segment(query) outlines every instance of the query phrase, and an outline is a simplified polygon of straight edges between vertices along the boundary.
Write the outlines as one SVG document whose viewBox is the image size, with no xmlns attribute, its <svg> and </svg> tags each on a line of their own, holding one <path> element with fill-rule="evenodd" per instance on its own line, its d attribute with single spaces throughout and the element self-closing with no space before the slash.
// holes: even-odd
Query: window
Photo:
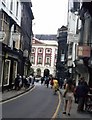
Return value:
<svg viewBox="0 0 92 120">
<path fill-rule="evenodd" d="M 18 12 L 19 6 L 19 2 L 17 0 L 16 11 L 16 16 L 18 16 Z"/>
<path fill-rule="evenodd" d="M 38 57 L 38 64 L 42 64 L 42 57 Z"/>
<path fill-rule="evenodd" d="M 73 43 L 70 43 L 69 46 L 69 55 L 72 55 L 72 51 Z"/>
<path fill-rule="evenodd" d="M 33 63 L 35 63 L 34 58 L 34 56 L 31 56 L 31 63 L 35 64 Z"/>
<path fill-rule="evenodd" d="M 5 60 L 4 71 L 3 81 L 3 85 L 8 85 L 9 83 L 10 73 L 10 69 L 11 61 L 9 60 Z"/>
<path fill-rule="evenodd" d="M 35 48 L 32 48 L 32 53 L 35 53 Z"/>
<path fill-rule="evenodd" d="M 42 53 L 42 49 L 38 49 L 38 53 Z"/>
<path fill-rule="evenodd" d="M 13 41 L 13 48 L 15 48 L 15 41 Z"/>
<path fill-rule="evenodd" d="M 46 49 L 46 53 L 50 54 L 51 53 L 51 49 Z"/>
<path fill-rule="evenodd" d="M 14 83 L 15 78 L 17 74 L 17 63 L 18 62 L 14 61 L 13 66 L 13 79 L 12 83 Z"/>
<path fill-rule="evenodd" d="M 13 0 L 11 0 L 10 7 L 11 12 L 13 9 Z"/>
<path fill-rule="evenodd" d="M 46 57 L 46 64 L 50 64 L 50 57 Z"/>
</svg>

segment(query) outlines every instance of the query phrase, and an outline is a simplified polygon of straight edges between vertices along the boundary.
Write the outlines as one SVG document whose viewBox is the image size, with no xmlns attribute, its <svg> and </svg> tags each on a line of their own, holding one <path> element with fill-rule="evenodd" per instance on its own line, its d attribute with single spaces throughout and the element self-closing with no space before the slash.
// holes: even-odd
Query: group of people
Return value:
<svg viewBox="0 0 92 120">
<path fill-rule="evenodd" d="M 63 114 L 69 113 L 67 114 L 70 116 L 72 105 L 73 101 L 78 104 L 77 111 L 79 112 L 84 110 L 85 109 L 85 105 L 86 99 L 89 89 L 89 88 L 86 81 L 85 81 L 84 77 L 81 77 L 79 80 L 79 82 L 77 86 L 76 85 L 76 81 L 71 78 L 65 79 L 63 83 L 62 81 L 62 85 L 61 85 L 59 80 L 56 78 L 51 77 L 53 76 L 45 77 L 47 76 L 43 77 L 42 76 L 41 83 L 42 85 L 43 83 L 47 85 L 47 89 L 50 83 L 51 87 L 52 89 L 53 87 L 53 91 L 55 95 L 56 94 L 58 90 L 62 95 L 64 99 L 64 110 Z M 63 86 L 63 89 L 65 89 L 63 94 L 62 94 L 60 88 L 61 90 Z"/>
<path fill-rule="evenodd" d="M 84 111 L 85 107 L 85 104 L 87 96 L 89 89 L 89 88 L 86 81 L 85 81 L 84 77 L 81 77 L 77 86 L 76 85 L 74 81 L 70 78 L 68 79 L 66 83 L 64 95 L 63 96 L 65 99 L 64 111 L 63 114 L 66 114 L 67 109 L 68 110 L 68 114 L 70 117 L 70 114 L 72 106 L 72 103 L 75 99 L 75 103 L 77 103 L 78 104 L 77 111 L 80 112 Z"/>
<path fill-rule="evenodd" d="M 16 87 L 13 89 L 18 90 L 19 90 L 23 87 L 25 87 L 25 89 L 30 87 L 30 83 L 32 83 L 33 86 L 35 79 L 36 78 L 32 75 L 28 76 L 30 77 L 24 76 L 22 77 L 21 75 L 17 74 L 17 77 L 16 75 L 14 86 Z"/>
<path fill-rule="evenodd" d="M 58 90 L 59 92 L 59 86 L 60 88 L 58 80 L 56 79 L 58 78 L 56 78 L 51 75 L 49 76 L 45 76 L 41 78 L 41 84 L 45 83 L 43 84 L 47 86 L 47 88 L 48 88 L 50 84 L 51 88 L 53 88 L 53 93 L 56 94 L 57 92 Z"/>
</svg>

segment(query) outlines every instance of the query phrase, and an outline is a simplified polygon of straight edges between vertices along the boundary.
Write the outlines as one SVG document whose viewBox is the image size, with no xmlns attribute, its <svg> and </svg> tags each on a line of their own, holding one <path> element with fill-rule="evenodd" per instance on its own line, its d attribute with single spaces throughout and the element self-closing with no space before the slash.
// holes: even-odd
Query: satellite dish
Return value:
<svg viewBox="0 0 92 120">
<path fill-rule="evenodd" d="M 6 37 L 6 36 L 5 32 L 0 31 L 0 42 L 4 41 Z"/>
</svg>

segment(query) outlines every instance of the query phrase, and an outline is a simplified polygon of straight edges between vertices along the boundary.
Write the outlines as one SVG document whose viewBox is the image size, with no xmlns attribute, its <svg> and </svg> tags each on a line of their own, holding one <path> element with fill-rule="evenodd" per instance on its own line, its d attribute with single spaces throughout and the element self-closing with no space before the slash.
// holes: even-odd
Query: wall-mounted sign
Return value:
<svg viewBox="0 0 92 120">
<path fill-rule="evenodd" d="M 78 46 L 78 50 L 77 48 L 78 52 L 78 56 L 81 57 L 90 57 L 90 51 L 91 51 L 89 46 Z"/>
</svg>

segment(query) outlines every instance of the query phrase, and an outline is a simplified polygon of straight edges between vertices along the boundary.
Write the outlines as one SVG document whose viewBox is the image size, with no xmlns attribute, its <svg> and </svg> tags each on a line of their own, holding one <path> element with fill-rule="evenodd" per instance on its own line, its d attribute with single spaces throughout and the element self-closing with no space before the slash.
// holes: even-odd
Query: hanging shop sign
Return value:
<svg viewBox="0 0 92 120">
<path fill-rule="evenodd" d="M 78 51 L 78 56 L 81 57 L 90 57 L 90 51 L 91 51 L 89 46 L 78 46 L 77 53 Z"/>
</svg>

